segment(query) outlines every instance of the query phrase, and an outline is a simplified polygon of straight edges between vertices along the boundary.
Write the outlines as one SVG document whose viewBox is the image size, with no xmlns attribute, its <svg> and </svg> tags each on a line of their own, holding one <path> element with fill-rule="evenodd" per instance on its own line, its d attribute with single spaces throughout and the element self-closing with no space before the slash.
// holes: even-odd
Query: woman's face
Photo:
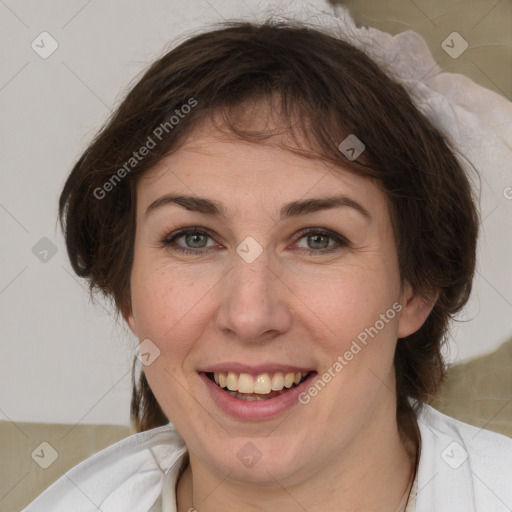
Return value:
<svg viewBox="0 0 512 512">
<path fill-rule="evenodd" d="M 408 287 L 401 288 L 395 243 L 385 196 L 371 181 L 350 172 L 273 147 L 218 139 L 208 131 L 196 131 L 186 144 L 147 173 L 138 183 L 136 233 L 131 281 L 132 310 L 124 316 L 143 345 L 146 378 L 164 412 L 184 438 L 194 463 L 232 478 L 263 484 L 300 482 L 344 458 L 365 457 L 365 451 L 396 430 L 396 405 L 393 357 L 397 339 L 417 330 L 428 313 Z M 288 388 L 297 373 L 307 374 L 305 382 Z M 186 201 L 172 201 L 175 196 L 190 197 Z"/>
</svg>

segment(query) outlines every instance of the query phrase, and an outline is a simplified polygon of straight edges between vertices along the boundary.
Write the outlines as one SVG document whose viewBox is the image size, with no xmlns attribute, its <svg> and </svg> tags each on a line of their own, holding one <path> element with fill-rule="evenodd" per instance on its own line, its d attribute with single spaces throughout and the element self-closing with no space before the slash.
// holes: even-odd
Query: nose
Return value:
<svg viewBox="0 0 512 512">
<path fill-rule="evenodd" d="M 259 257 L 249 264 L 235 253 L 233 267 L 223 280 L 221 298 L 216 317 L 217 326 L 223 335 L 231 337 L 239 343 L 252 344 L 269 342 L 280 336 L 291 328 L 293 317 L 291 307 L 293 294 L 277 271 L 269 267 L 268 252 L 264 251 Z"/>
</svg>

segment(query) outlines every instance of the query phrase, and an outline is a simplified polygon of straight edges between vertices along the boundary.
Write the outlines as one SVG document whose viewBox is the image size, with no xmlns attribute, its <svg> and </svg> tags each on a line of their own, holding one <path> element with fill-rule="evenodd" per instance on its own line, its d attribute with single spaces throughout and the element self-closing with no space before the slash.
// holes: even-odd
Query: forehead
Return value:
<svg viewBox="0 0 512 512">
<path fill-rule="evenodd" d="M 138 208 L 143 209 L 164 194 L 175 193 L 214 198 L 228 206 L 233 216 L 240 210 L 257 212 L 264 210 L 273 214 L 282 204 L 299 199 L 325 197 L 338 193 L 344 194 L 368 205 L 368 209 L 377 209 L 385 203 L 384 195 L 371 180 L 352 171 L 317 158 L 308 158 L 268 142 L 263 144 L 236 140 L 225 135 L 203 129 L 194 131 L 177 151 L 161 160 L 156 166 L 145 173 L 139 181 L 137 188 Z"/>
</svg>

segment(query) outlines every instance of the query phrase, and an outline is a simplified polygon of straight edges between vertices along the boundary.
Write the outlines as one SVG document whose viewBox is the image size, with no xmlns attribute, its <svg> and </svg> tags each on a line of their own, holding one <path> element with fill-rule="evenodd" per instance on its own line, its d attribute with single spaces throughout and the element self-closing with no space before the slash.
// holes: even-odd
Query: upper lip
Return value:
<svg viewBox="0 0 512 512">
<path fill-rule="evenodd" d="M 206 373 L 221 372 L 229 372 L 253 374 L 259 374 L 276 372 L 295 373 L 300 372 L 305 373 L 313 371 L 315 370 L 313 368 L 309 367 L 275 363 L 263 364 L 256 365 L 237 362 L 224 362 L 202 368 L 197 371 Z"/>
</svg>

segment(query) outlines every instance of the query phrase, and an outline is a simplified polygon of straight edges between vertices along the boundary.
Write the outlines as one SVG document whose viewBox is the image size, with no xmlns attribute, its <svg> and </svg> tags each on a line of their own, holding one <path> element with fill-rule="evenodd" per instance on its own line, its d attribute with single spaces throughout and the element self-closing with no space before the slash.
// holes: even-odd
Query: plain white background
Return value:
<svg viewBox="0 0 512 512">
<path fill-rule="evenodd" d="M 74 275 L 68 262 L 62 235 L 56 222 L 58 194 L 74 162 L 128 89 L 131 81 L 151 62 L 161 55 L 174 37 L 186 29 L 203 26 L 207 22 L 220 20 L 255 7 L 252 1 L 192 0 L 171 2 L 95 1 L 6 1 L 0 1 L 0 21 L 2 73 L 0 77 L 1 153 L 0 223 L 1 227 L 0 304 L 1 319 L 0 398 L 0 418 L 21 421 L 129 424 L 131 354 L 137 342 L 121 322 L 117 324 L 103 303 L 91 304 L 85 284 Z M 510 320 L 512 303 L 510 263 L 512 251 L 510 238 L 512 201 L 507 201 L 499 189 L 495 191 L 496 205 L 484 236 L 474 296 L 462 317 L 469 320 L 454 327 L 448 358 L 452 361 L 462 360 L 493 350 L 512 334 Z M 30 46 L 44 30 L 58 42 L 58 48 L 48 59 L 42 59 Z M 43 250 L 48 250 L 46 263 L 39 259 Z M 492 175 L 486 178 L 493 187 Z"/>
</svg>

